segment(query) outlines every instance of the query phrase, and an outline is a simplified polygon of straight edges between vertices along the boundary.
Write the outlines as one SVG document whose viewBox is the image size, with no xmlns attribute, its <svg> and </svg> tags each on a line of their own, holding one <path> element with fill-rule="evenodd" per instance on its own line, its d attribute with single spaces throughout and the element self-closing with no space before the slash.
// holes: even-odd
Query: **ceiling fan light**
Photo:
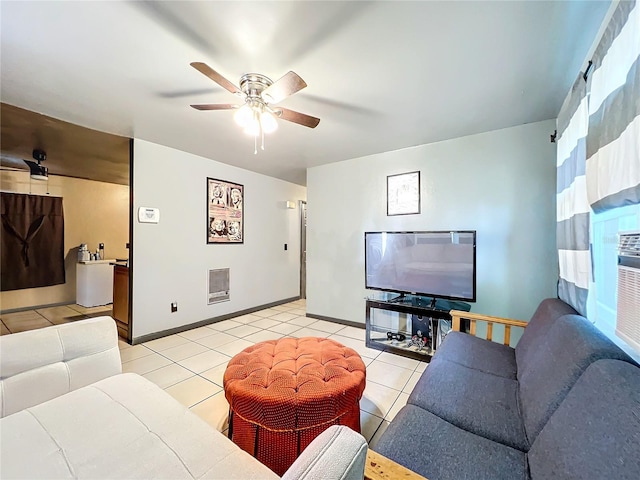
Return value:
<svg viewBox="0 0 640 480">
<path fill-rule="evenodd" d="M 31 174 L 30 178 L 34 180 L 43 181 L 47 181 L 48 179 L 48 175 L 36 174 Z"/>
<path fill-rule="evenodd" d="M 234 115 L 234 119 L 238 125 L 243 128 L 247 128 L 253 119 L 253 111 L 246 103 L 236 111 Z"/>
<path fill-rule="evenodd" d="M 260 133 L 260 124 L 257 118 L 253 117 L 249 121 L 247 125 L 244 130 L 245 133 L 250 136 L 258 136 Z"/>
<path fill-rule="evenodd" d="M 274 132 L 278 127 L 277 121 L 271 113 L 267 112 L 262 112 L 260 118 L 261 125 L 264 132 L 268 134 Z"/>
</svg>

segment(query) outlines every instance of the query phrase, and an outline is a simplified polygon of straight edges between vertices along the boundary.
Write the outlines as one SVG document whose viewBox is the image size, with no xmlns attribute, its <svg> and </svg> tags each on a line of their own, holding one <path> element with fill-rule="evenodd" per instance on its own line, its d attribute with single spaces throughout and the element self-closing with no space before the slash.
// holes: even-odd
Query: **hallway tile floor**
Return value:
<svg viewBox="0 0 640 480">
<path fill-rule="evenodd" d="M 298 300 L 133 346 L 119 340 L 123 372 L 135 372 L 154 382 L 218 430 L 226 434 L 228 427 L 228 404 L 224 396 L 222 380 L 228 361 L 241 350 L 263 340 L 276 339 L 286 336 L 293 337 L 314 336 L 331 338 L 357 351 L 367 367 L 367 385 L 360 403 L 362 433 L 372 448 L 401 407 L 405 405 L 411 390 L 428 364 L 423 362 L 365 347 L 365 330 L 358 328 L 307 317 L 305 300 Z M 75 305 L 68 305 L 1 315 L 3 334 L 16 332 L 101 315 L 111 315 L 111 306 L 88 309 Z"/>
<path fill-rule="evenodd" d="M 9 313 L 5 313 L 0 316 L 2 335 L 40 328 L 58 324 L 65 323 L 87 318 L 104 315 L 111 315 L 113 306 L 109 305 L 89 308 L 74 304 Z"/>
</svg>

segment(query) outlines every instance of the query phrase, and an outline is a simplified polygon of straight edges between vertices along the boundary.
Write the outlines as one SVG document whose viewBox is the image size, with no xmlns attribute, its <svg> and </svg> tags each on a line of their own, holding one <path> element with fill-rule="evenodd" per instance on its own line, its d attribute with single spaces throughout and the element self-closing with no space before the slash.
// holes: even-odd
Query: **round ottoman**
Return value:
<svg viewBox="0 0 640 480">
<path fill-rule="evenodd" d="M 365 387 L 365 365 L 357 352 L 330 339 L 311 337 L 298 338 L 286 338 L 258 343 L 245 349 L 230 360 L 224 375 L 224 389 L 226 398 L 230 406 L 229 435 L 233 442 L 281 476 L 311 441 L 331 425 L 345 425 L 360 433 L 360 415 L 359 402 Z"/>
</svg>

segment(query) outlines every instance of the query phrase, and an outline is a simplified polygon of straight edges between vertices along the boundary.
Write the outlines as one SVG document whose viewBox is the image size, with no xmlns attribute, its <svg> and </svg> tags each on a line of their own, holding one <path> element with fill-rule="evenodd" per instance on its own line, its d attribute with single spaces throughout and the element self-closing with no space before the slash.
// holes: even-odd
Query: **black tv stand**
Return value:
<svg viewBox="0 0 640 480">
<path fill-rule="evenodd" d="M 448 310 L 455 309 L 469 311 L 471 307 L 467 304 L 462 302 L 452 301 L 436 298 L 438 297 L 425 297 L 402 293 L 402 294 L 384 301 L 388 303 L 397 304 L 402 304 L 425 308 L 443 310 Z"/>
<path fill-rule="evenodd" d="M 451 321 L 450 310 L 470 311 L 471 306 L 467 303 L 433 297 L 423 297 L 411 295 L 402 294 L 386 299 L 380 299 L 370 298 L 366 300 L 366 311 L 365 322 L 366 330 L 365 343 L 367 347 L 387 351 L 420 360 L 429 361 L 438 345 L 436 340 L 440 335 L 439 331 L 442 321 Z M 429 337 L 430 342 L 422 348 L 416 349 L 416 344 L 411 343 L 418 330 L 417 325 L 420 329 L 419 335 L 425 331 Z M 464 324 L 461 330 L 465 330 Z M 418 336 L 417 341 L 422 337 Z"/>
</svg>

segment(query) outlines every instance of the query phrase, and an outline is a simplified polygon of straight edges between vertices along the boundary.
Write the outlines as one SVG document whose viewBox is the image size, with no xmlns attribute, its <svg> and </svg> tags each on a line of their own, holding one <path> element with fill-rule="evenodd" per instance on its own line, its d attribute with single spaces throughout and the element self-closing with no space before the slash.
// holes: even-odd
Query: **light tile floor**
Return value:
<svg viewBox="0 0 640 480">
<path fill-rule="evenodd" d="M 365 330 L 353 327 L 306 317 L 306 300 L 298 300 L 290 303 L 273 307 L 133 346 L 119 341 L 123 371 L 138 373 L 158 385 L 218 430 L 226 434 L 228 427 L 228 407 L 222 387 L 223 375 L 229 359 L 243 349 L 258 342 L 287 336 L 292 337 L 314 336 L 331 338 L 357 351 L 367 367 L 367 384 L 360 404 L 362 433 L 372 448 L 401 407 L 405 405 L 409 394 L 428 364 L 423 362 L 365 347 Z M 11 332 L 37 328 L 74 319 L 110 313 L 109 307 L 90 309 L 71 305 L 68 306 L 2 315 L 3 329 Z"/>
<path fill-rule="evenodd" d="M 112 311 L 112 304 L 108 305 L 89 308 L 74 304 L 72 305 L 66 305 L 2 314 L 0 318 L 1 335 L 2 335 L 40 328 L 58 324 L 65 323 L 97 316 L 106 315 L 111 315 Z"/>
</svg>

